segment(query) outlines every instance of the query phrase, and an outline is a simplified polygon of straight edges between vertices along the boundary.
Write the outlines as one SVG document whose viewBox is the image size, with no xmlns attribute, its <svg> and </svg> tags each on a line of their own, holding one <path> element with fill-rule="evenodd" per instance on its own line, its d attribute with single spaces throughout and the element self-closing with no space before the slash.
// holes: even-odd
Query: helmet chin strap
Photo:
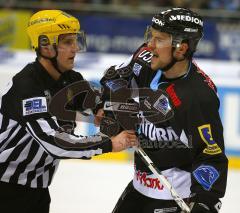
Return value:
<svg viewBox="0 0 240 213">
<path fill-rule="evenodd" d="M 59 68 L 57 60 L 57 56 L 56 56 L 52 58 L 49 58 L 49 59 L 54 67 L 57 71 L 59 74 L 63 74 L 63 73 Z"/>
<path fill-rule="evenodd" d="M 63 74 L 63 73 L 59 68 L 57 60 L 58 53 L 56 45 L 54 43 L 53 47 L 56 53 L 57 54 L 53 57 L 52 58 L 42 55 L 39 49 L 37 49 L 37 55 L 38 55 L 46 59 L 50 60 L 50 61 L 55 69 L 56 69 L 59 74 Z"/>
<path fill-rule="evenodd" d="M 177 59 L 173 56 L 172 55 L 172 59 L 170 63 L 165 66 L 161 68 L 160 68 L 163 72 L 167 72 L 168 70 L 174 66 L 177 61 Z"/>
<path fill-rule="evenodd" d="M 53 47 L 56 53 L 56 55 L 52 58 L 50 58 L 50 60 L 55 69 L 57 70 L 59 74 L 63 74 L 63 73 L 59 68 L 57 60 L 58 52 L 56 44 L 54 44 Z"/>
<path fill-rule="evenodd" d="M 164 72 L 166 72 L 174 66 L 176 62 L 178 62 L 182 61 L 186 58 L 184 55 L 184 58 L 179 60 L 175 58 L 174 53 L 173 55 L 175 48 L 174 46 L 172 49 L 172 59 L 170 63 L 165 66 L 161 68 L 160 69 Z"/>
</svg>

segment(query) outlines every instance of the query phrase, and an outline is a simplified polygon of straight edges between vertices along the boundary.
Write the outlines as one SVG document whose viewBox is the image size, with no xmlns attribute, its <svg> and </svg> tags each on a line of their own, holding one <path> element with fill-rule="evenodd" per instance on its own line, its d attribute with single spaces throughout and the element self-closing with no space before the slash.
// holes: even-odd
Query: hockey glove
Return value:
<svg viewBox="0 0 240 213">
<path fill-rule="evenodd" d="M 214 205 L 211 205 L 199 202 L 191 202 L 190 205 L 191 213 L 218 213 L 221 207 L 221 201 L 220 201 Z"/>
<path fill-rule="evenodd" d="M 211 213 L 210 209 L 206 204 L 202 203 L 191 203 L 190 205 L 191 213 Z"/>
</svg>

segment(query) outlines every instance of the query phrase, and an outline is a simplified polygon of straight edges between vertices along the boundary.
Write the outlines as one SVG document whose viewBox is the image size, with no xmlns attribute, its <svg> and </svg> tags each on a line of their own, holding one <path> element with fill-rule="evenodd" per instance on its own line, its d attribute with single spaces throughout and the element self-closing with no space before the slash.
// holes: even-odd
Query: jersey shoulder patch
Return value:
<svg viewBox="0 0 240 213">
<path fill-rule="evenodd" d="M 213 135 L 211 129 L 211 125 L 209 124 L 204 124 L 206 125 L 199 126 L 198 129 L 200 136 L 203 141 L 206 145 L 206 147 L 203 151 L 203 153 L 210 155 L 214 155 L 222 153 L 222 151 L 220 147 L 218 146 L 217 142 L 213 139 Z"/>
<path fill-rule="evenodd" d="M 210 190 L 212 186 L 219 177 L 219 173 L 213 166 L 207 165 L 200 165 L 193 173 L 193 175 L 197 181 L 205 190 L 210 191 Z"/>
<path fill-rule="evenodd" d="M 46 97 L 33 97 L 35 98 L 31 98 L 22 100 L 23 117 L 24 116 L 25 116 L 38 113 L 44 113 L 48 111 L 47 106 L 47 102 Z"/>
</svg>

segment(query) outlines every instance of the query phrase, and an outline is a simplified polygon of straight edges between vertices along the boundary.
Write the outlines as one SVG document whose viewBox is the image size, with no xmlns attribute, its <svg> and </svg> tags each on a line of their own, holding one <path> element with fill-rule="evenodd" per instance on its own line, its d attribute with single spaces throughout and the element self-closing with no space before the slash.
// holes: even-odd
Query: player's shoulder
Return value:
<svg viewBox="0 0 240 213">
<path fill-rule="evenodd" d="M 16 92 L 20 94 L 22 93 L 26 94 L 37 92 L 35 91 L 40 90 L 39 85 L 39 83 L 35 75 L 36 71 L 37 72 L 35 64 L 34 64 L 35 62 L 27 64 L 20 72 L 19 72 L 12 78 L 13 86 Z"/>
<path fill-rule="evenodd" d="M 217 88 L 215 84 L 211 78 L 194 62 L 192 64 L 192 75 L 193 75 L 192 79 L 192 83 L 191 85 L 193 90 L 194 95 L 196 95 L 199 101 L 204 102 L 210 102 L 214 101 L 218 99 L 217 92 Z"/>
</svg>

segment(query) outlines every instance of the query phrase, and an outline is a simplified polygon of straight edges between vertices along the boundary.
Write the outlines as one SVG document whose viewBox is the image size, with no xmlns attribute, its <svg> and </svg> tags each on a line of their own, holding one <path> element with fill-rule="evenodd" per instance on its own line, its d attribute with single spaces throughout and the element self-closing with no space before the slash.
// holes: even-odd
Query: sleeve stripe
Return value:
<svg viewBox="0 0 240 213">
<path fill-rule="evenodd" d="M 49 122 L 42 118 L 40 119 L 38 119 L 37 122 L 39 125 L 42 131 L 48 135 L 54 136 L 56 133 L 56 132 L 49 124 Z"/>
<path fill-rule="evenodd" d="M 102 149 L 98 148 L 95 150 L 76 151 L 69 151 L 53 145 L 48 142 L 45 141 L 41 139 L 37 136 L 29 123 L 27 123 L 27 129 L 28 129 L 30 134 L 43 146 L 46 151 L 52 155 L 56 156 L 57 157 L 62 157 L 77 158 L 86 157 L 90 157 L 97 154 L 102 154 Z M 53 136 L 51 139 L 54 140 Z"/>
<path fill-rule="evenodd" d="M 27 177 L 28 173 L 34 170 L 36 168 L 31 166 L 33 165 L 37 165 L 38 161 L 39 162 L 44 151 L 42 148 L 40 148 L 38 149 L 36 154 L 32 160 L 26 167 L 24 171 L 24 172 L 21 173 L 18 178 L 18 184 L 20 184 L 25 185 L 27 181 Z"/>
<path fill-rule="evenodd" d="M 2 141 L 2 139 L 1 137 L 2 142 L 1 140 L 0 147 L 0 152 L 5 149 L 8 145 L 15 137 L 21 129 L 21 126 L 19 125 L 18 125 L 13 128 L 8 130 L 11 130 L 6 132 L 6 133 L 10 133 L 6 136 L 8 137 L 5 137 Z"/>
<path fill-rule="evenodd" d="M 52 129 L 57 130 L 59 127 L 59 123 L 58 125 L 57 118 L 54 116 L 50 117 L 53 119 L 49 119 L 48 122 L 48 123 Z"/>
<path fill-rule="evenodd" d="M 29 141 L 27 145 L 23 147 L 22 147 L 18 149 L 22 149 L 22 150 L 19 155 L 17 159 L 8 164 L 8 167 L 5 172 L 2 176 L 2 178 L 6 180 L 7 178 L 12 176 L 15 172 L 15 169 L 16 171 L 17 167 L 12 166 L 17 163 L 20 163 L 26 159 L 28 155 L 31 145 L 33 140 L 32 140 L 30 141 Z M 12 152 L 11 154 L 13 154 Z"/>
</svg>

